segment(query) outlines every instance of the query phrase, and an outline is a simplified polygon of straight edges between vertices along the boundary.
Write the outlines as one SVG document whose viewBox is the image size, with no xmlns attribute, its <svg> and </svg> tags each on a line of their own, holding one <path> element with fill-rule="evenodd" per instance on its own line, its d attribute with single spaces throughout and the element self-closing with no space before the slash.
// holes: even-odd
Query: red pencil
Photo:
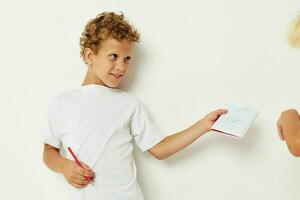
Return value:
<svg viewBox="0 0 300 200">
<path fill-rule="evenodd" d="M 74 153 L 70 147 L 67 147 L 67 148 L 71 154 L 75 161 L 79 167 L 84 168 L 84 167 L 80 161 L 79 161 Z M 87 177 L 87 178 L 92 185 L 93 185 L 93 183 L 90 177 Z"/>
</svg>

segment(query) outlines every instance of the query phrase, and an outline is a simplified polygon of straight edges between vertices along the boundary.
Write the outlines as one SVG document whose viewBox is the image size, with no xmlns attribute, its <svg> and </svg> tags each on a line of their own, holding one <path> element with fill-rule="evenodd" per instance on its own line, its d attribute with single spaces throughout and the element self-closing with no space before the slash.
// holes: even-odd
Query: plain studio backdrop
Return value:
<svg viewBox="0 0 300 200">
<path fill-rule="evenodd" d="M 186 128 L 214 109 L 224 107 L 228 104 L 238 104 L 259 109 L 260 115 L 243 138 L 239 140 L 212 133 L 208 133 L 187 148 L 166 160 L 158 161 L 148 153 L 141 153 L 138 148 L 134 152 L 138 168 L 138 179 L 147 200 L 179 200 L 183 199 L 234 200 L 270 199 L 275 200 L 298 200 L 300 196 L 300 159 L 290 155 L 284 143 L 278 139 L 275 124 L 282 110 L 293 107 L 299 110 L 300 51 L 287 46 L 286 35 L 289 23 L 300 9 L 300 0 L 230 0 L 158 1 L 140 0 L 118 1 L 47 1 L 30 0 L 26 1 L 1 1 L 0 9 L 1 37 L 1 66 L 0 70 L 1 112 L 0 169 L 1 173 L 0 190 L 1 199 L 13 199 L 48 200 L 67 199 L 69 186 L 62 175 L 51 171 L 42 163 L 43 146 L 40 142 L 41 128 L 46 119 L 49 102 L 57 93 L 78 87 L 82 82 L 87 68 L 79 56 L 79 38 L 87 21 L 103 11 L 122 11 L 141 33 L 141 41 L 136 47 L 135 59 L 130 74 L 123 85 L 124 89 L 136 95 L 146 106 L 153 120 L 166 136 Z"/>
</svg>

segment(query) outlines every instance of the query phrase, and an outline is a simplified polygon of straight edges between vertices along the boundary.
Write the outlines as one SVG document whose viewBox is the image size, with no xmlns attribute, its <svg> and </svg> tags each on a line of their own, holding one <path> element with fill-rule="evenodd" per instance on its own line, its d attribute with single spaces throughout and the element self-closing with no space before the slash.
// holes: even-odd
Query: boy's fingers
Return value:
<svg viewBox="0 0 300 200">
<path fill-rule="evenodd" d="M 284 141 L 284 137 L 282 133 L 278 133 L 279 137 L 282 141 Z"/>
<path fill-rule="evenodd" d="M 220 109 L 215 111 L 217 114 L 218 115 L 226 114 L 227 112 L 227 110 L 225 109 Z"/>
<path fill-rule="evenodd" d="M 283 141 L 284 139 L 283 132 L 283 128 L 280 122 L 280 119 L 279 119 L 276 124 L 278 134 L 279 138 Z"/>
<path fill-rule="evenodd" d="M 78 166 L 76 169 L 76 172 L 79 174 L 84 175 L 82 176 L 93 177 L 94 175 L 94 174 L 91 170 L 85 169 L 82 168 Z"/>
<path fill-rule="evenodd" d="M 282 127 L 280 122 L 280 118 L 276 123 L 276 125 L 278 133 L 282 131 Z"/>
<path fill-rule="evenodd" d="M 93 177 L 94 177 L 94 173 L 89 166 L 84 163 L 82 163 L 85 169 L 88 170 L 89 174 L 88 176 Z"/>
<path fill-rule="evenodd" d="M 277 132 L 280 133 L 282 132 L 282 130 L 281 126 L 277 124 L 276 126 L 277 128 Z"/>
<path fill-rule="evenodd" d="M 77 173 L 71 178 L 81 180 L 86 180 L 87 179 L 86 176 L 83 175 L 79 173 Z"/>
<path fill-rule="evenodd" d="M 77 165 L 75 169 L 76 173 L 77 173 L 81 175 L 87 176 L 87 174 L 88 172 L 84 169 L 78 166 Z"/>
<path fill-rule="evenodd" d="M 222 114 L 226 114 L 227 112 L 228 111 L 224 109 L 221 109 L 217 110 L 211 113 L 213 113 L 213 117 L 212 115 L 213 119 L 211 120 L 215 120 L 214 121 L 218 119 Z"/>
<path fill-rule="evenodd" d="M 93 183 L 93 178 L 92 180 L 90 176 L 90 179 L 87 177 L 80 174 L 76 174 L 76 176 L 73 176 L 71 179 L 71 181 L 76 183 L 79 184 L 83 184 L 87 185 L 87 184 L 91 183 L 91 180 Z"/>
<path fill-rule="evenodd" d="M 223 114 L 225 114 L 229 111 L 226 109 L 220 109 L 220 112 Z"/>
<path fill-rule="evenodd" d="M 87 185 L 89 182 L 84 176 L 82 180 L 82 178 L 73 178 L 72 181 L 74 183 L 82 185 Z"/>
<path fill-rule="evenodd" d="M 282 127 L 283 126 L 277 125 L 277 129 L 279 138 L 283 141 L 284 139 Z"/>
</svg>

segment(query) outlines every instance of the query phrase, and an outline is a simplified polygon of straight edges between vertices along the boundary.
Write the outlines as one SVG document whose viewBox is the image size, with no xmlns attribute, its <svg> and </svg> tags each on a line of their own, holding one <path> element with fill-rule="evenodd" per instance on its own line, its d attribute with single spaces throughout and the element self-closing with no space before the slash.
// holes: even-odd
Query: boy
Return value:
<svg viewBox="0 0 300 200">
<path fill-rule="evenodd" d="M 300 157 L 300 118 L 299 114 L 296 110 L 292 109 L 290 109 L 283 112 L 282 112 L 281 116 L 277 122 L 277 127 L 279 136 L 282 141 L 285 141 L 291 154 L 297 157 Z M 298 15 L 292 23 L 289 34 L 289 43 L 291 47 L 294 47 L 299 48 L 300 46 L 300 15 Z"/>
<path fill-rule="evenodd" d="M 186 147 L 209 130 L 219 116 L 227 112 L 223 109 L 213 111 L 187 129 L 172 135 L 165 137 L 158 131 L 152 123 L 144 107 L 132 95 L 117 88 L 122 80 L 126 77 L 133 54 L 134 43 L 139 41 L 139 34 L 126 20 L 123 15 L 109 12 L 104 12 L 88 22 L 80 40 L 81 55 L 88 68 L 87 73 L 82 85 L 76 89 L 58 94 L 52 101 L 49 108 L 48 123 L 43 133 L 44 151 L 43 158 L 45 163 L 51 170 L 62 173 L 73 188 L 71 200 L 92 200 L 142 200 L 143 196 L 136 179 L 136 171 L 132 154 L 133 146 L 131 142 L 133 137 L 139 148 L 143 151 L 148 151 L 159 160 L 166 158 Z M 78 167 L 68 152 L 66 158 L 60 155 L 60 149 L 66 150 L 69 145 L 86 168 Z M 88 183 L 92 179 L 93 185 Z"/>
</svg>

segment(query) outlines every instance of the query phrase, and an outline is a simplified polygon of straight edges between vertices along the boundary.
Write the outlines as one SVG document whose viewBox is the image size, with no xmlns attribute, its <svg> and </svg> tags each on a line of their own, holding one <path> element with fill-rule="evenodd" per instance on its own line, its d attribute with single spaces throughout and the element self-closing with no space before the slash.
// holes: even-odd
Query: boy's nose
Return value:
<svg viewBox="0 0 300 200">
<path fill-rule="evenodd" d="M 120 64 L 120 63 L 115 66 L 117 67 L 115 67 L 118 72 L 123 72 L 121 73 L 125 72 L 126 66 L 124 64 Z"/>
</svg>

